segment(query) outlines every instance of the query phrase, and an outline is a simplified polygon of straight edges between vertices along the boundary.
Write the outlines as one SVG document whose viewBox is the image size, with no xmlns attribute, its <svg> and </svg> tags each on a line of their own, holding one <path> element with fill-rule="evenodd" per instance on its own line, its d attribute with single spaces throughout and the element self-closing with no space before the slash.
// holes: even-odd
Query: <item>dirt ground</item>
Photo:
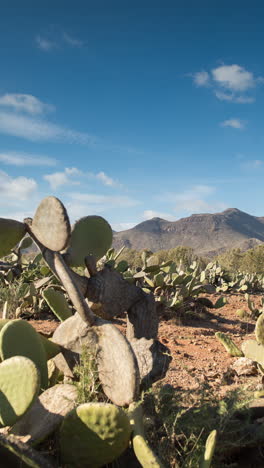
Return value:
<svg viewBox="0 0 264 468">
<path fill-rule="evenodd" d="M 220 397 L 228 391 L 246 384 L 251 390 L 260 390 L 262 379 L 260 374 L 252 377 L 244 376 L 238 377 L 234 372 L 230 372 L 229 367 L 236 358 L 230 357 L 224 347 L 215 337 L 215 332 L 220 331 L 228 334 L 239 347 L 244 340 L 254 338 L 254 331 L 255 321 L 240 319 L 236 313 L 237 310 L 242 308 L 247 310 L 246 302 L 243 294 L 226 295 L 228 303 L 220 309 L 207 309 L 209 313 L 193 314 L 189 317 L 184 314 L 179 315 L 172 313 L 164 319 L 164 314 L 160 315 L 159 340 L 169 348 L 172 357 L 172 361 L 166 376 L 161 384 L 169 384 L 179 391 L 195 389 L 205 382 L 215 390 Z M 39 332 L 51 337 L 59 322 L 48 320 L 40 321 L 35 320 L 30 322 Z M 123 332 L 125 328 L 125 319 L 120 319 L 117 325 Z M 220 295 L 206 295 L 214 304 Z M 254 296 L 253 299 L 256 304 L 260 303 L 260 296 Z"/>
</svg>

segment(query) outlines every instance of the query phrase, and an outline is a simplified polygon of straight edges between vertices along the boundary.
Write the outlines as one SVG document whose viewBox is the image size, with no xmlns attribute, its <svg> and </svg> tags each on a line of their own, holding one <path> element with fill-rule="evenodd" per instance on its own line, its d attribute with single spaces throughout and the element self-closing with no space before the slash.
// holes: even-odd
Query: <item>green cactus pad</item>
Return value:
<svg viewBox="0 0 264 468">
<path fill-rule="evenodd" d="M 45 300 L 54 314 L 58 317 L 60 321 L 63 321 L 72 316 L 72 312 L 62 291 L 59 291 L 53 288 L 48 288 L 44 290 L 42 294 Z"/>
<path fill-rule="evenodd" d="M 30 359 L 20 356 L 16 356 L 6 360 L 0 364 L 0 424 L 3 426 L 11 426 L 27 411 L 37 396 L 39 391 L 40 385 L 39 373 L 34 363 Z"/>
<path fill-rule="evenodd" d="M 218 309 L 226 305 L 227 303 L 227 299 L 225 297 L 222 297 L 218 298 L 218 299 L 214 305 L 214 308 Z"/>
<path fill-rule="evenodd" d="M 263 368 L 264 366 L 264 347 L 262 344 L 258 344 L 255 340 L 247 340 L 242 343 L 242 350 L 244 354 L 244 356 L 256 362 L 262 366 Z"/>
<path fill-rule="evenodd" d="M 89 254 L 94 256 L 97 261 L 104 256 L 111 246 L 113 235 L 111 227 L 103 217 L 99 216 L 88 216 L 82 218 L 75 223 L 73 227 L 70 244 L 66 254 L 66 260 L 69 265 L 77 267 L 80 266 L 84 266 L 84 258 Z"/>
<path fill-rule="evenodd" d="M 60 251 L 66 248 L 70 237 L 70 224 L 66 209 L 65 208 L 61 201 L 54 197 L 50 196 L 42 200 L 42 201 L 38 207 L 31 226 L 32 232 L 41 244 L 53 251 Z"/>
<path fill-rule="evenodd" d="M 128 447 L 131 431 L 129 420 L 127 416 L 123 410 L 111 404 L 101 403 L 86 403 L 69 412 L 62 424 L 60 435 L 60 442 L 62 459 L 64 463 L 73 467 L 78 467 L 83 466 L 93 468 L 98 468 L 106 464 L 111 462 L 121 455 L 124 450 Z"/>
<path fill-rule="evenodd" d="M 229 336 L 221 332 L 216 332 L 215 335 L 217 339 L 221 342 L 227 351 L 231 356 L 237 357 L 241 357 L 243 356 L 243 352 L 238 348 Z"/>
<path fill-rule="evenodd" d="M 142 406 L 136 403 L 130 404 L 128 415 L 130 422 L 132 430 L 132 442 L 134 451 L 137 458 L 143 468 L 163 468 L 163 464 L 149 446 L 144 433 L 143 418 Z"/>
<path fill-rule="evenodd" d="M 41 337 L 42 344 L 45 350 L 46 356 L 47 361 L 51 359 L 61 352 L 61 349 L 59 345 L 55 343 L 50 339 L 48 339 L 44 336 L 40 334 L 39 335 L 40 339 Z"/>
<path fill-rule="evenodd" d="M 11 251 L 21 240 L 25 235 L 26 231 L 25 226 L 23 223 L 10 219 L 0 218 L 0 258 L 1 258 L 11 253 Z"/>
<path fill-rule="evenodd" d="M 18 319 L 16 320 L 12 320 L 5 324 L 0 333 L 0 356 L 3 361 L 14 356 L 23 356 L 32 360 L 40 372 L 41 380 L 41 389 L 45 389 L 48 384 L 48 377 L 46 353 L 39 335 L 29 323 L 23 320 Z"/>
<path fill-rule="evenodd" d="M 259 343 L 263 345 L 264 345 L 264 313 L 263 313 L 258 317 L 255 328 L 255 333 L 258 344 Z"/>
<path fill-rule="evenodd" d="M 214 431 L 211 431 L 206 441 L 205 450 L 200 466 L 200 468 L 210 468 L 215 449 L 217 435 L 217 431 L 216 430 L 212 430 Z"/>
</svg>

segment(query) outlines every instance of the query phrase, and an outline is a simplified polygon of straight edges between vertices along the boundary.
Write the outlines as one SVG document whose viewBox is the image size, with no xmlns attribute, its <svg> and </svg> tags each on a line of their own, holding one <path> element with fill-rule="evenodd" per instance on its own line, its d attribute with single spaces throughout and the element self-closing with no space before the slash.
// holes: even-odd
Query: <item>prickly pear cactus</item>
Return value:
<svg viewBox="0 0 264 468">
<path fill-rule="evenodd" d="M 26 231 L 23 223 L 10 219 L 0 218 L 0 258 L 1 258 L 11 253 L 11 249 L 13 249 L 21 240 L 25 235 Z"/>
<path fill-rule="evenodd" d="M 37 209 L 31 226 L 32 232 L 40 243 L 45 247 L 53 251 L 60 251 L 66 248 L 70 237 L 70 224 L 66 209 L 60 200 L 52 196 L 43 199 Z"/>
<path fill-rule="evenodd" d="M 243 356 L 243 352 L 238 348 L 229 336 L 221 332 L 216 332 L 215 335 L 217 339 L 221 342 L 227 351 L 231 356 L 237 357 L 241 357 Z"/>
<path fill-rule="evenodd" d="M 55 290 L 54 288 L 48 288 L 44 290 L 42 294 L 45 300 L 54 314 L 58 317 L 60 321 L 63 321 L 72 316 L 72 312 L 62 291 Z"/>
<path fill-rule="evenodd" d="M 60 433 L 60 442 L 62 459 L 64 463 L 73 467 L 78 467 L 83 466 L 93 468 L 98 468 L 108 463 L 110 463 L 122 454 L 124 450 L 128 447 L 131 431 L 129 420 L 127 416 L 123 410 L 111 404 L 101 403 L 86 403 L 69 412 L 63 421 Z"/>
<path fill-rule="evenodd" d="M 242 343 L 242 350 L 244 354 L 244 356 L 256 362 L 262 366 L 263 368 L 264 366 L 264 347 L 263 345 L 258 343 L 254 340 L 248 340 Z"/>
<path fill-rule="evenodd" d="M 51 340 L 40 334 L 39 335 L 39 336 L 41 339 L 42 344 L 44 348 L 46 355 L 46 356 L 47 362 L 61 352 L 61 349 L 59 345 L 55 343 Z"/>
<path fill-rule="evenodd" d="M 259 343 L 263 345 L 264 345 L 264 313 L 263 313 L 258 317 L 255 328 L 255 333 L 258 344 Z"/>
<path fill-rule="evenodd" d="M 40 382 L 39 373 L 36 366 L 30 359 L 20 356 L 16 356 L 6 360 L 0 364 L 0 424 L 3 426 L 11 426 L 27 411 L 37 396 L 40 388 Z"/>
<path fill-rule="evenodd" d="M 5 324 L 0 333 L 0 356 L 3 361 L 14 356 L 23 356 L 32 360 L 38 369 L 41 377 L 41 388 L 43 389 L 47 388 L 48 382 L 48 376 L 46 355 L 40 336 L 28 322 L 19 319 L 17 320 L 12 320 Z"/>
<path fill-rule="evenodd" d="M 100 216 L 87 216 L 77 221 L 73 227 L 69 248 L 67 250 L 65 258 L 68 264 L 75 267 L 84 266 L 84 257 L 90 254 L 94 256 L 97 261 L 104 256 L 111 246 L 113 236 L 111 227 L 105 219 Z"/>
</svg>

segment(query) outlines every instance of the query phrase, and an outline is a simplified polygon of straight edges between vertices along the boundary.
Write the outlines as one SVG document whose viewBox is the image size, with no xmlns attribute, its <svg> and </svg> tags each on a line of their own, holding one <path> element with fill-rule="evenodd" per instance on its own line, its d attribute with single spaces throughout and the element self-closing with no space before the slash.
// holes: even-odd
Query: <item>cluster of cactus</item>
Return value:
<svg viewBox="0 0 264 468">
<path fill-rule="evenodd" d="M 141 322 L 142 308 L 154 318 L 155 303 L 150 296 L 135 285 L 129 286 L 118 273 L 126 270 L 125 265 L 117 265 L 116 271 L 109 264 L 97 273 L 96 261 L 107 254 L 112 241 L 112 229 L 102 217 L 89 216 L 77 222 L 71 231 L 66 210 L 60 201 L 52 196 L 41 202 L 33 219 L 28 219 L 21 223 L 0 219 L 0 235 L 1 255 L 6 257 L 27 232 L 38 246 L 44 259 L 57 281 L 55 286 L 46 275 L 40 281 L 39 288 L 31 281 L 29 293 L 34 297 L 36 290 L 40 289 L 42 298 L 62 321 L 50 341 L 41 335 L 26 321 L 19 319 L 0 321 L 0 400 L 0 424 L 7 429 L 0 436 L 0 446 L 14 457 L 22 460 L 27 466 L 44 467 L 54 466 L 52 460 L 44 458 L 35 447 L 57 429 L 59 433 L 60 460 L 67 465 L 99 467 L 111 462 L 121 455 L 131 442 L 136 456 L 143 467 L 149 466 L 162 467 L 162 463 L 152 451 L 145 438 L 140 411 L 135 410 L 139 397 L 140 384 L 151 371 L 157 356 L 166 372 L 168 359 L 163 349 L 156 354 L 161 345 L 157 340 L 157 327 L 155 323 L 145 331 Z M 58 383 L 57 378 L 64 374 L 70 382 L 69 374 L 78 361 L 80 350 L 84 345 L 91 350 L 95 350 L 99 377 L 103 390 L 112 403 L 108 404 L 88 402 L 79 406 L 66 396 L 68 391 L 74 394 L 76 387 L 71 384 Z M 111 299 L 112 289 L 106 286 L 112 277 L 122 290 L 114 292 L 125 300 L 123 309 L 133 310 L 128 320 L 128 334 L 125 338 L 114 325 L 94 314 L 87 303 L 90 298 L 92 302 L 113 310 Z M 79 275 L 69 267 L 86 266 L 86 276 Z M 58 392 L 65 394 L 55 409 L 52 405 Z M 145 352 L 149 353 L 149 367 L 141 366 Z M 128 285 L 132 303 L 129 308 L 126 293 Z M 65 300 L 64 291 L 68 294 L 72 307 Z M 151 351 L 155 343 L 157 349 L 152 356 Z M 121 406 L 129 406 L 128 410 L 122 410 Z"/>
<path fill-rule="evenodd" d="M 114 249 L 111 249 L 104 258 L 104 261 L 113 268 L 120 272 L 125 280 L 142 288 L 144 292 L 153 294 L 156 301 L 161 303 L 175 311 L 186 304 L 190 298 L 194 299 L 202 293 L 207 292 L 210 282 L 212 269 L 209 264 L 208 270 L 201 270 L 196 260 L 186 268 L 181 263 L 178 265 L 172 261 L 160 262 L 157 256 L 151 252 L 146 250 L 141 254 L 142 264 L 135 270 L 129 267 L 128 263 L 124 260 L 117 262 L 117 260 L 122 251 L 115 253 Z M 207 301 L 211 308 L 218 308 L 223 306 L 226 302 L 224 298 L 219 298 L 215 305 Z"/>
<path fill-rule="evenodd" d="M 217 292 L 229 292 L 236 291 L 234 292 L 264 291 L 264 275 L 255 273 L 248 273 L 237 271 L 231 273 L 224 270 L 222 268 L 217 262 L 210 262 L 206 267 L 204 271 L 203 276 L 207 279 L 209 283 L 215 286 Z"/>
</svg>

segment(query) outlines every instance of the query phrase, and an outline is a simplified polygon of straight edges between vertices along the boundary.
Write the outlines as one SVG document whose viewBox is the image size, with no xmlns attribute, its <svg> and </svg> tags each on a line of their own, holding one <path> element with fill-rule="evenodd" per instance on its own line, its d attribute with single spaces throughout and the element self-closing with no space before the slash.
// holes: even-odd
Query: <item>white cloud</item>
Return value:
<svg viewBox="0 0 264 468">
<path fill-rule="evenodd" d="M 51 188 L 54 190 L 63 185 L 79 185 L 80 183 L 79 181 L 73 180 L 72 181 L 72 177 L 79 176 L 81 176 L 81 172 L 78 169 L 74 168 L 67 168 L 62 172 L 57 172 L 50 174 L 45 175 L 44 174 L 43 179 L 49 182 Z"/>
<path fill-rule="evenodd" d="M 255 79 L 252 73 L 248 71 L 244 68 L 238 65 L 234 64 L 232 65 L 224 65 L 216 68 L 212 70 L 212 75 L 215 82 L 224 88 L 233 91 L 237 92 L 246 91 L 251 88 L 255 87 Z"/>
<path fill-rule="evenodd" d="M 160 212 L 153 210 L 145 210 L 143 213 L 142 218 L 146 220 L 152 219 L 152 218 L 156 217 L 164 219 L 170 221 L 175 221 L 175 215 L 173 215 L 169 213 L 164 212 Z"/>
<path fill-rule="evenodd" d="M 52 41 L 41 36 L 37 36 L 36 39 L 35 38 L 38 48 L 39 48 L 44 51 L 47 52 L 52 50 L 58 48 L 58 44 L 54 41 Z"/>
<path fill-rule="evenodd" d="M 215 68 L 210 71 L 202 71 L 192 74 L 191 75 L 195 84 L 198 86 L 207 86 L 211 88 L 218 99 L 224 101 L 242 104 L 247 104 L 255 102 L 255 98 L 246 94 L 244 94 L 253 89 L 256 85 L 264 82 L 263 77 L 255 77 L 253 73 L 247 70 L 243 67 L 237 64 L 230 65 L 223 65 Z"/>
<path fill-rule="evenodd" d="M 5 107 L 11 108 L 12 110 L 26 112 L 32 114 L 41 114 L 45 112 L 54 110 L 54 106 L 49 105 L 42 102 L 33 95 L 25 94 L 8 93 L 0 96 L 0 106 Z"/>
<path fill-rule="evenodd" d="M 7 112 L 0 112 L 0 133 L 3 133 L 23 138 L 32 141 L 66 141 L 70 143 L 88 144 L 92 144 L 95 142 L 95 138 L 87 134 L 68 129 L 60 126 L 39 118 L 34 118 Z"/>
<path fill-rule="evenodd" d="M 221 123 L 220 125 L 224 127 L 229 127 L 241 130 L 245 128 L 245 122 L 244 122 L 239 119 L 228 119 Z"/>
<path fill-rule="evenodd" d="M 215 90 L 215 95 L 219 100 L 226 101 L 243 104 L 256 102 L 255 101 L 255 98 L 247 96 L 239 95 L 237 96 L 233 93 L 226 93 L 221 91 Z"/>
<path fill-rule="evenodd" d="M 258 170 L 263 168 L 264 166 L 264 161 L 256 159 L 254 160 L 243 161 L 240 166 L 240 167 L 245 170 Z"/>
<path fill-rule="evenodd" d="M 10 152 L 4 152 L 0 153 L 0 162 L 10 165 L 19 166 L 23 167 L 24 166 L 55 166 L 56 164 L 56 160 L 52 158 L 44 156 L 38 155 L 34 155 L 22 153 Z"/>
<path fill-rule="evenodd" d="M 11 201 L 13 200 L 18 202 L 27 200 L 31 197 L 32 193 L 36 191 L 37 187 L 37 184 L 34 179 L 20 176 L 15 178 L 10 177 L 6 172 L 0 171 L 0 186 L 1 204 L 5 204 L 7 200 Z"/>
<path fill-rule="evenodd" d="M 208 85 L 210 81 L 210 77 L 208 72 L 204 71 L 202 71 L 195 73 L 193 76 L 194 83 L 198 86 L 206 86 Z"/>
</svg>

